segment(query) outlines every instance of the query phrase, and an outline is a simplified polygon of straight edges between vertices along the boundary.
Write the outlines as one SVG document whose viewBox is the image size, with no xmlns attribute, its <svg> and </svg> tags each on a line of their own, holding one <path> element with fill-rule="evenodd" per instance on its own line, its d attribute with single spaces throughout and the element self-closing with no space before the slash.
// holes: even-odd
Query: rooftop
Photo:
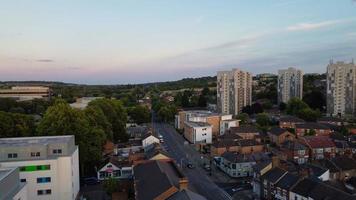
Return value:
<svg viewBox="0 0 356 200">
<path fill-rule="evenodd" d="M 232 127 L 230 128 L 230 132 L 233 133 L 259 133 L 260 131 L 254 126 L 250 126 L 246 125 L 248 126 Z"/>
<path fill-rule="evenodd" d="M 321 123 L 309 122 L 305 122 L 307 123 L 296 124 L 296 128 L 307 129 L 320 129 L 325 130 L 330 129 L 329 126 L 326 125 Z"/>
<path fill-rule="evenodd" d="M 324 136 L 305 136 L 307 137 L 303 137 L 305 142 L 312 148 L 322 148 L 335 147 L 335 145 L 333 141 L 328 137 Z"/>
<path fill-rule="evenodd" d="M 270 182 L 275 183 L 283 177 L 283 176 L 288 172 L 280 168 L 276 167 L 272 169 L 265 173 L 261 178 L 261 179 L 268 180 Z"/>
<path fill-rule="evenodd" d="M 301 119 L 293 116 L 282 116 L 279 121 L 282 122 L 303 122 L 305 121 Z"/>
<path fill-rule="evenodd" d="M 194 122 L 188 121 L 184 123 L 191 127 L 211 127 L 211 125 L 207 123 L 203 122 Z"/>
<path fill-rule="evenodd" d="M 52 144 L 65 143 L 70 141 L 73 139 L 74 135 L 65 135 L 63 136 L 49 136 L 31 137 L 27 137 L 7 138 L 1 138 L 0 141 L 0 147 L 4 147 L 9 146 L 13 147 L 14 146 L 24 146 L 43 145 Z"/>
<path fill-rule="evenodd" d="M 139 200 L 149 200 L 154 199 L 165 192 L 174 187 L 177 192 L 180 187 L 179 183 L 180 179 L 185 179 L 185 177 L 178 169 L 173 162 L 157 161 L 150 161 L 148 162 L 139 164 L 134 167 L 134 174 L 135 188 L 137 193 L 136 198 Z"/>
<path fill-rule="evenodd" d="M 269 132 L 274 135 L 279 136 L 286 132 L 289 132 L 287 130 L 279 127 L 273 127 Z"/>
<path fill-rule="evenodd" d="M 278 187 L 288 190 L 294 185 L 296 184 L 299 179 L 299 177 L 290 173 L 287 173 L 283 178 L 279 180 L 276 186 L 277 187 Z"/>
</svg>

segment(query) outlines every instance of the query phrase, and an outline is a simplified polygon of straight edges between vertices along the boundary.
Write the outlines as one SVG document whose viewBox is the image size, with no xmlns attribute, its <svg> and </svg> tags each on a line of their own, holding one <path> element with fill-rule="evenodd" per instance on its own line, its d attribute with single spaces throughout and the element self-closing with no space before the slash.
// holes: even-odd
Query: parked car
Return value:
<svg viewBox="0 0 356 200">
<path fill-rule="evenodd" d="M 192 169 L 196 168 L 195 167 L 193 163 L 189 162 L 187 165 L 187 168 Z"/>
<path fill-rule="evenodd" d="M 204 165 L 203 168 L 207 171 L 211 171 L 211 166 L 208 164 Z"/>
</svg>

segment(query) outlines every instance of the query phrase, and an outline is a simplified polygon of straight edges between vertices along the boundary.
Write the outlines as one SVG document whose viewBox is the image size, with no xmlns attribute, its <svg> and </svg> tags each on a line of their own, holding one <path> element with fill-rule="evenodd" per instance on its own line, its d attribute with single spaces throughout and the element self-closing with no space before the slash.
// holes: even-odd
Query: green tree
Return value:
<svg viewBox="0 0 356 200">
<path fill-rule="evenodd" d="M 94 169 L 93 168 L 93 163 L 98 163 L 101 159 L 101 154 L 102 146 L 106 140 L 104 131 L 90 126 L 88 119 L 83 111 L 76 109 L 71 108 L 67 103 L 62 100 L 57 100 L 54 105 L 48 108 L 43 118 L 40 122 L 37 128 L 37 133 L 40 135 L 74 135 L 77 143 L 79 147 L 81 171 L 82 174 Z"/>
<path fill-rule="evenodd" d="M 16 113 L 4 112 L 0 111 L 0 137 L 23 137 L 32 136 L 34 135 L 35 127 L 35 122 L 32 116 Z"/>
<path fill-rule="evenodd" d="M 248 122 L 249 116 L 249 115 L 245 113 L 240 113 L 242 114 L 238 114 L 236 117 L 236 119 L 240 120 L 240 124 L 246 124 Z"/>
<path fill-rule="evenodd" d="M 110 123 L 101 109 L 95 106 L 88 106 L 84 111 L 85 116 L 89 124 L 89 126 L 94 128 L 103 130 L 106 136 L 106 139 L 111 140 L 113 140 L 113 132 L 111 123 Z"/>
<path fill-rule="evenodd" d="M 297 112 L 297 116 L 302 119 L 306 121 L 315 122 L 319 117 L 320 119 L 321 114 L 319 110 L 313 110 L 310 108 L 305 108 Z"/>
<path fill-rule="evenodd" d="M 308 108 L 308 105 L 304 102 L 301 100 L 297 98 L 293 98 L 288 101 L 286 110 L 288 114 L 293 115 L 297 115 L 297 113 L 301 110 Z"/>
<path fill-rule="evenodd" d="M 105 190 L 108 195 L 112 195 L 113 193 L 118 191 L 118 189 L 119 185 L 117 180 L 111 177 L 105 180 L 104 181 L 103 186 Z"/>
<path fill-rule="evenodd" d="M 128 113 L 132 120 L 137 123 L 140 124 L 145 123 L 149 123 L 151 119 L 151 116 L 150 111 L 146 106 L 142 106 L 138 105 L 134 107 L 130 109 L 129 109 Z"/>
<path fill-rule="evenodd" d="M 108 121 L 111 125 L 112 127 L 113 139 L 115 143 L 119 141 L 120 142 L 127 141 L 128 139 L 128 135 L 126 134 L 126 130 L 127 114 L 120 100 L 107 99 L 103 98 L 104 99 L 97 99 L 89 103 L 88 107 L 94 106 L 102 110 Z"/>
<path fill-rule="evenodd" d="M 257 113 L 256 119 L 256 123 L 261 127 L 265 127 L 269 126 L 270 122 L 269 116 L 265 113 L 259 113 L 258 115 Z"/>
<path fill-rule="evenodd" d="M 198 101 L 198 106 L 201 107 L 206 107 L 207 105 L 207 100 L 205 96 L 204 95 L 200 95 Z"/>
</svg>

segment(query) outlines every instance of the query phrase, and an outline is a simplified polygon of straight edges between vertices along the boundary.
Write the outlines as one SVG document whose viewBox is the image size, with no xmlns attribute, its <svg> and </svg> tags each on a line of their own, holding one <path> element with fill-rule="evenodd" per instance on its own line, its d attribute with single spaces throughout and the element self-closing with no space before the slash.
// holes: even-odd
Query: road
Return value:
<svg viewBox="0 0 356 200">
<path fill-rule="evenodd" d="M 230 200 L 232 199 L 225 191 L 220 188 L 212 181 L 210 179 L 207 174 L 199 165 L 201 159 L 201 155 L 189 145 L 184 145 L 184 139 L 174 128 L 167 124 L 161 123 L 153 123 L 153 128 L 155 132 L 161 134 L 164 140 L 164 145 L 170 155 L 179 165 L 183 163 L 182 169 L 184 173 L 187 177 L 189 181 L 189 187 L 194 191 L 200 194 L 210 200 Z M 185 167 L 187 162 L 195 163 L 195 169 L 189 169 Z"/>
</svg>

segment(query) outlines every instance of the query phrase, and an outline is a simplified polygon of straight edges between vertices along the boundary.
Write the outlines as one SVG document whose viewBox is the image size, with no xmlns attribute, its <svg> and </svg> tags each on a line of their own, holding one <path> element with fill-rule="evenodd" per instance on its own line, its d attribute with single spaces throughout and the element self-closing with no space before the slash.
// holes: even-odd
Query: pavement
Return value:
<svg viewBox="0 0 356 200">
<path fill-rule="evenodd" d="M 186 175 L 189 181 L 189 189 L 205 197 L 209 200 L 232 200 L 232 197 L 225 191 L 216 185 L 209 177 L 209 173 L 202 168 L 203 164 L 207 162 L 205 158 L 189 144 L 185 144 L 185 139 L 171 126 L 167 124 L 161 123 L 153 123 L 153 128 L 155 132 L 160 134 L 163 136 L 164 142 L 163 146 L 164 146 L 170 155 L 182 169 L 184 174 Z M 195 166 L 192 170 L 186 167 L 187 163 L 191 163 Z"/>
</svg>

